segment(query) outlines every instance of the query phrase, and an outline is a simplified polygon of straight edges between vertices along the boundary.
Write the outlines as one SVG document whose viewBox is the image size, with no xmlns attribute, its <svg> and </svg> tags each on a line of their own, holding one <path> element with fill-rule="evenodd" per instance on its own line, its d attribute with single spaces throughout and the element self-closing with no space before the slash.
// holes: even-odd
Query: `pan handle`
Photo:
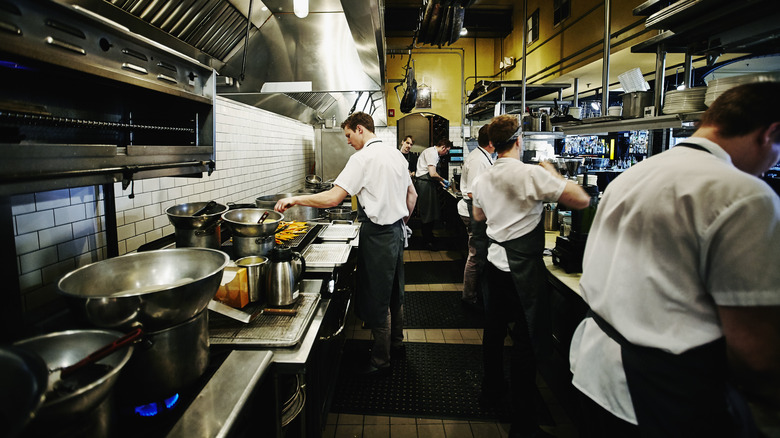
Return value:
<svg viewBox="0 0 780 438">
<path fill-rule="evenodd" d="M 117 339 L 111 343 L 103 347 L 76 363 L 60 370 L 60 377 L 65 378 L 77 371 L 86 365 L 101 360 L 119 349 L 134 342 L 142 336 L 144 332 L 142 328 L 138 327 L 131 332 Z"/>
</svg>

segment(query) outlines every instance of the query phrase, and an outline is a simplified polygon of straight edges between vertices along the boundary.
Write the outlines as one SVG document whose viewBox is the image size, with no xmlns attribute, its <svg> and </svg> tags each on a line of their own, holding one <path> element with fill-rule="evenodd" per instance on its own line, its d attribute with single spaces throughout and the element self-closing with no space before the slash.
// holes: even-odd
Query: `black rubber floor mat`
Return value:
<svg viewBox="0 0 780 438">
<path fill-rule="evenodd" d="M 488 405 L 479 402 L 479 396 L 483 374 L 481 345 L 422 343 L 406 343 L 406 357 L 393 360 L 392 372 L 389 376 L 367 377 L 356 374 L 355 370 L 368 362 L 371 341 L 357 340 L 348 340 L 345 344 L 340 371 L 330 412 L 370 415 L 474 420 L 511 421 L 508 395 L 502 400 L 494 400 Z M 555 424 L 537 390 L 537 397 L 543 410 L 538 413 L 542 424 Z"/>
<path fill-rule="evenodd" d="M 405 291 L 404 296 L 404 328 L 484 328 L 484 316 L 481 299 L 476 305 L 467 305 L 461 301 L 462 292 L 458 291 Z"/>
<path fill-rule="evenodd" d="M 463 271 L 465 264 L 465 259 L 461 260 L 447 261 L 410 262 L 404 263 L 405 275 L 405 284 L 422 284 L 463 283 Z"/>
</svg>

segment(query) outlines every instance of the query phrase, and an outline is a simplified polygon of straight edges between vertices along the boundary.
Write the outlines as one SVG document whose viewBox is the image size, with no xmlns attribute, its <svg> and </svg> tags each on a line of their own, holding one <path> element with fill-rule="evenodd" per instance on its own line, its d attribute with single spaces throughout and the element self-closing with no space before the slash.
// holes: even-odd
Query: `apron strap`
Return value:
<svg viewBox="0 0 780 438">
<path fill-rule="evenodd" d="M 711 153 L 709 150 L 697 144 L 685 142 L 680 142 L 682 143 L 678 143 L 675 147 L 680 146 L 702 151 L 709 153 Z"/>
</svg>

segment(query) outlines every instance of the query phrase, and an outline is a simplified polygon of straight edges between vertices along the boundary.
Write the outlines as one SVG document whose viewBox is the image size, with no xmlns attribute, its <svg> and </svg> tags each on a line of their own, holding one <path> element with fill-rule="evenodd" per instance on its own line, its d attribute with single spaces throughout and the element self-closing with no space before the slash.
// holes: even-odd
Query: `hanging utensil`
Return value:
<svg viewBox="0 0 780 438">
<path fill-rule="evenodd" d="M 412 66 L 407 68 L 407 86 L 403 97 L 400 102 L 400 109 L 402 113 L 409 113 L 413 110 L 416 105 L 417 93 L 417 82 L 414 76 L 414 67 Z"/>
<path fill-rule="evenodd" d="M 444 44 L 448 42 L 450 38 L 453 21 L 453 15 L 454 9 L 452 5 L 448 5 L 441 21 L 442 21 L 435 44 L 440 47 Z"/>
<path fill-rule="evenodd" d="M 424 14 L 419 30 L 419 35 L 418 42 L 422 44 L 426 43 L 426 37 L 429 25 L 430 27 L 431 17 L 433 12 L 434 0 L 428 0 L 426 5 Z"/>
<path fill-rule="evenodd" d="M 454 12 L 452 31 L 450 37 L 449 41 L 449 45 L 450 45 L 457 41 L 460 37 L 460 33 L 463 27 L 463 23 L 465 16 L 465 8 L 462 6 L 456 6 Z"/>
<path fill-rule="evenodd" d="M 97 350 L 75 364 L 69 366 L 51 370 L 49 375 L 47 393 L 62 389 L 71 392 L 77 389 L 83 379 L 78 376 L 89 377 L 90 365 L 133 343 L 143 335 L 143 328 L 137 327 L 136 329 Z"/>
<path fill-rule="evenodd" d="M 430 0 L 434 3 L 430 21 L 426 31 L 425 40 L 428 43 L 433 44 L 439 29 L 443 10 L 440 0 Z"/>
</svg>

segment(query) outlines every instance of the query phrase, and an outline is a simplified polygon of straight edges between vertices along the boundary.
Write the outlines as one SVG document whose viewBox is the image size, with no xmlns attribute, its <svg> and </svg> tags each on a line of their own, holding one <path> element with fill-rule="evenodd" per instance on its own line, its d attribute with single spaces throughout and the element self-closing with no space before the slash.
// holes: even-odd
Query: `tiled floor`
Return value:
<svg viewBox="0 0 780 438">
<path fill-rule="evenodd" d="M 413 418 L 330 413 L 324 433 L 323 438 L 350 438 L 354 437 L 377 438 L 502 438 L 508 436 L 509 424 L 495 422 L 446 420 L 431 418 Z M 433 342 L 438 343 L 481 344 L 482 336 L 482 329 L 405 329 L 405 340 L 411 342 Z M 539 381 L 540 390 L 556 423 L 556 427 L 542 427 L 548 432 L 562 438 L 576 438 L 578 435 L 575 428 L 543 382 Z M 404 256 L 405 263 L 412 263 L 428 261 L 457 260 L 465 258 L 465 251 L 438 251 L 406 250 Z M 462 284 L 418 284 L 405 286 L 407 291 L 462 290 Z M 347 337 L 354 339 L 371 339 L 370 330 L 361 328 L 361 322 L 353 318 L 348 326 Z M 507 337 L 507 345 L 511 341 Z"/>
</svg>

